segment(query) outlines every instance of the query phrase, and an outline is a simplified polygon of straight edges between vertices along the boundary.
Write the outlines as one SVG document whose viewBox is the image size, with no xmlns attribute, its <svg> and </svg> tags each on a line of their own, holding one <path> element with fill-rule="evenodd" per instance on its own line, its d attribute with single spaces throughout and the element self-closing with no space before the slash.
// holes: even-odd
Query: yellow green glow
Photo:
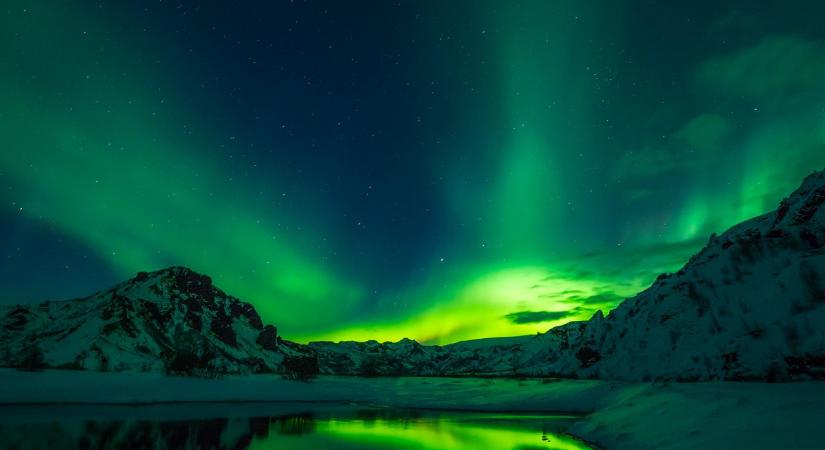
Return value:
<svg viewBox="0 0 825 450">
<path fill-rule="evenodd" d="M 372 420 L 317 420 L 313 434 L 289 435 L 274 434 L 253 440 L 249 450 L 277 449 L 281 450 L 315 448 L 339 449 L 426 450 L 517 450 L 529 448 L 556 450 L 574 450 L 590 448 L 580 442 L 566 436 L 549 433 L 545 433 L 546 440 L 542 440 L 541 421 L 552 423 L 555 418 L 524 417 L 500 415 L 496 417 L 476 417 L 474 421 L 463 418 L 441 417 L 408 418 L 397 420 L 376 419 Z"/>
<path fill-rule="evenodd" d="M 446 344 L 462 340 L 475 339 L 493 336 L 509 336 L 533 334 L 546 331 L 554 326 L 573 320 L 589 319 L 595 311 L 601 309 L 608 312 L 621 297 L 636 292 L 644 281 L 640 280 L 617 291 L 610 290 L 615 285 L 592 279 L 578 278 L 560 271 L 554 271 L 542 266 L 525 266 L 499 269 L 478 274 L 471 282 L 459 284 L 452 292 L 436 292 L 431 295 L 435 300 L 429 308 L 407 317 L 389 319 L 335 330 L 324 334 L 300 337 L 299 341 L 324 340 L 364 340 L 380 338 L 384 340 L 396 341 L 406 337 L 433 344 Z M 569 312 L 564 316 L 554 320 L 531 323 L 515 323 L 504 316 L 517 311 L 536 311 Z M 599 298 L 605 292 L 610 292 L 613 297 Z M 428 295 L 415 292 L 415 296 Z"/>
</svg>

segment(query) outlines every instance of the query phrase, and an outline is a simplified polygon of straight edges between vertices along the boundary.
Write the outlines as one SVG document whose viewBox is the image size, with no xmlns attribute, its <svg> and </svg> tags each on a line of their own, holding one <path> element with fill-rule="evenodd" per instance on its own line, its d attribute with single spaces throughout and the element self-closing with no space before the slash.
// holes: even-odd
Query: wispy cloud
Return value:
<svg viewBox="0 0 825 450">
<path fill-rule="evenodd" d="M 691 119 L 678 129 L 667 139 L 662 142 L 646 146 L 638 150 L 628 151 L 618 161 L 613 171 L 613 178 L 618 179 L 657 176 L 671 172 L 701 168 L 711 164 L 717 155 L 730 131 L 731 127 L 727 119 L 717 114 L 705 113 Z"/>
<path fill-rule="evenodd" d="M 822 80 L 825 76 L 825 42 L 817 41 L 794 35 L 771 35 L 763 38 L 754 45 L 736 52 L 710 59 L 702 64 L 697 72 L 697 81 L 704 86 L 715 88 L 727 94 L 775 103 L 795 103 L 804 97 L 809 98 L 812 91 L 823 92 Z"/>
<path fill-rule="evenodd" d="M 582 311 L 578 308 L 573 308 L 573 309 L 561 311 L 519 311 L 505 315 L 504 317 L 513 323 L 518 324 L 523 324 L 549 322 L 570 318 L 580 315 Z"/>
</svg>

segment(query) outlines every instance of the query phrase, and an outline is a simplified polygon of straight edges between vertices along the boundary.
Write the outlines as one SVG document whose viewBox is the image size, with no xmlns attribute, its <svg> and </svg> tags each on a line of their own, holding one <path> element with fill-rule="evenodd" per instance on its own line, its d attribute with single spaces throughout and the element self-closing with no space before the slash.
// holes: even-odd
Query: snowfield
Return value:
<svg viewBox="0 0 825 450">
<path fill-rule="evenodd" d="M 131 415 L 141 416 L 142 408 L 150 408 L 152 418 L 161 410 L 169 416 L 172 405 L 157 405 L 166 402 L 205 402 L 198 406 L 184 407 L 183 412 L 199 417 L 218 416 L 241 412 L 291 414 L 327 410 L 353 404 L 390 407 L 496 411 L 555 411 L 587 414 L 568 431 L 574 435 L 607 449 L 775 449 L 779 448 L 810 449 L 821 448 L 821 429 L 825 421 L 825 383 L 811 382 L 769 384 L 742 382 L 665 383 L 639 383 L 574 380 L 447 378 L 366 378 L 323 376 L 310 383 L 283 380 L 273 375 L 236 376 L 215 380 L 167 377 L 150 373 L 102 373 L 75 371 L 49 371 L 34 373 L 0 369 L 0 420 L 16 420 L 50 413 L 48 404 L 73 403 L 72 414 L 100 415 L 124 405 L 145 405 L 125 410 Z"/>
</svg>

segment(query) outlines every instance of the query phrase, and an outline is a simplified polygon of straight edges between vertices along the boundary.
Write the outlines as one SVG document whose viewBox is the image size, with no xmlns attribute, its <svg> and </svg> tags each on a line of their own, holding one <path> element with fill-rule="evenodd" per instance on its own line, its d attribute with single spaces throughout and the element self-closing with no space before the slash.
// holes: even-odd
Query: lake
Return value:
<svg viewBox="0 0 825 450">
<path fill-rule="evenodd" d="M 136 407 L 87 405 L 0 407 L 0 449 L 74 448 L 81 449 L 187 449 L 312 450 L 448 450 L 457 449 L 490 450 L 587 449 L 591 447 L 562 433 L 577 417 L 561 414 L 454 412 L 377 408 L 349 405 L 267 404 L 190 404 L 186 405 L 161 405 Z"/>
</svg>

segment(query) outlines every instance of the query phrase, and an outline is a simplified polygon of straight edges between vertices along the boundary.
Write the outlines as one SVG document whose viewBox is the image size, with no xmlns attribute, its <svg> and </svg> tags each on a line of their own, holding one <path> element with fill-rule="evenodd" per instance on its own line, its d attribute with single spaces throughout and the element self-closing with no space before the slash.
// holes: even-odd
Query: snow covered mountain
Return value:
<svg viewBox="0 0 825 450">
<path fill-rule="evenodd" d="M 572 322 L 538 335 L 462 342 L 445 346 L 426 346 L 408 339 L 395 343 L 363 342 L 315 342 L 305 346 L 279 339 L 275 327 L 264 325 L 253 307 L 215 288 L 210 278 L 180 266 L 145 274 L 84 299 L 0 308 L 0 366 L 43 366 L 100 370 L 133 370 L 178 372 L 183 374 L 283 372 L 297 363 L 300 370 L 343 375 L 507 376 L 516 375 L 633 380 L 766 380 L 825 379 L 825 170 L 810 175 L 775 211 L 739 224 L 719 236 L 711 236 L 706 246 L 676 273 L 660 275 L 650 288 L 623 302 L 606 316 L 599 312 L 588 321 Z"/>
<path fill-rule="evenodd" d="M 2 307 L 0 311 L 0 364 L 7 366 L 33 366 L 116 371 L 123 370 L 160 371 L 188 374 L 280 372 L 285 358 L 313 355 L 306 347 L 279 339 L 275 326 L 263 324 L 253 306 L 228 295 L 213 285 L 210 278 L 183 267 L 173 267 L 150 273 L 141 272 L 135 277 L 110 289 L 81 299 Z"/>
<path fill-rule="evenodd" d="M 675 274 L 662 274 L 650 288 L 625 301 L 605 317 L 600 311 L 587 321 L 572 322 L 536 336 L 462 343 L 445 346 L 423 346 L 407 339 L 397 343 L 311 342 L 310 347 L 318 351 L 322 373 L 378 375 L 524 375 L 639 380 L 780 380 L 825 378 L 825 202 L 825 170 L 810 175 L 792 195 L 782 201 L 775 211 L 734 226 L 720 236 L 712 235 L 706 246 Z"/>
<path fill-rule="evenodd" d="M 662 274 L 651 287 L 620 305 L 606 317 L 597 314 L 587 322 L 567 325 L 551 330 L 547 336 L 550 352 L 540 358 L 553 362 L 536 369 L 583 376 L 634 380 L 653 379 L 705 380 L 710 379 L 768 380 L 807 378 L 825 378 L 825 206 L 825 171 L 819 171 L 807 177 L 797 190 L 781 202 L 777 210 L 736 225 L 720 236 L 712 235 L 706 246 L 675 274 Z"/>
</svg>

